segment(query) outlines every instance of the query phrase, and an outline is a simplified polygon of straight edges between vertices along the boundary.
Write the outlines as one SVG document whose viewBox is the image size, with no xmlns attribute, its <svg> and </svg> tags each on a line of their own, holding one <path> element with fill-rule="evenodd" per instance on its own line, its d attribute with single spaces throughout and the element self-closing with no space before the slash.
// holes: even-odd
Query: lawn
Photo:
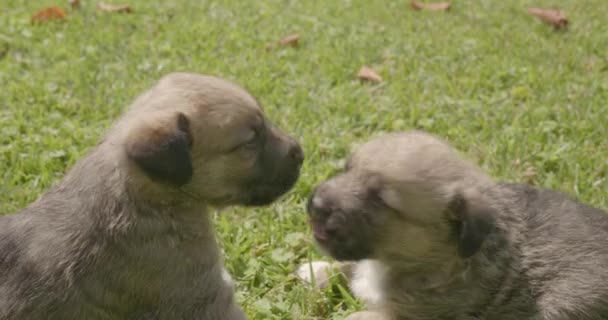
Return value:
<svg viewBox="0 0 608 320">
<path fill-rule="evenodd" d="M 66 21 L 31 25 L 30 16 L 47 5 L 69 6 L 65 0 L 0 0 L 0 214 L 12 212 L 31 202 L 65 173 L 97 140 L 137 94 L 169 71 L 190 71 L 218 75 L 239 82 L 257 97 L 271 120 L 301 139 L 307 158 L 300 181 L 291 193 L 267 209 L 229 209 L 215 215 L 218 236 L 225 252 L 227 266 L 238 282 L 238 298 L 251 319 L 340 319 L 360 307 L 337 283 L 327 291 L 314 293 L 291 275 L 298 264 L 320 257 L 311 241 L 303 205 L 312 187 L 340 168 L 344 158 L 355 145 L 384 132 L 417 128 L 444 136 L 496 178 L 512 181 L 524 181 L 565 191 L 595 206 L 608 208 L 608 0 L 501 1 L 497 0 L 456 1 L 448 13 L 411 11 L 409 1 L 327 0 L 290 1 L 280 0 L 171 1 L 129 0 L 134 10 L 132 14 L 99 13 L 93 1 L 84 0 L 81 10 L 69 10 Z M 560 5 L 571 21 L 567 31 L 555 31 L 526 12 L 529 5 L 547 6 Z M 361 83 L 355 76 L 363 64 L 373 67 L 385 80 L 380 84 Z M 267 45 L 295 32 L 300 33 L 300 47 L 281 46 L 268 50 Z"/>
</svg>

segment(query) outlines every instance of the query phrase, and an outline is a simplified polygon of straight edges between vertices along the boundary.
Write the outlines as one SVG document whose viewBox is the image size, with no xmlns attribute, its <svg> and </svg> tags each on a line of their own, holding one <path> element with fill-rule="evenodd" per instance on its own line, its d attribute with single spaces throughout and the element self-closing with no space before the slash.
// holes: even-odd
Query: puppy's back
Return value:
<svg viewBox="0 0 608 320">
<path fill-rule="evenodd" d="M 504 188 L 510 190 L 514 196 L 513 200 L 520 212 L 525 212 L 525 240 L 522 249 L 522 266 L 531 282 L 533 290 L 537 296 L 540 309 L 550 319 L 566 314 L 577 319 L 608 319 L 608 214 L 601 210 L 584 204 L 562 193 L 551 190 L 535 188 L 531 186 L 518 184 L 500 184 Z"/>
</svg>

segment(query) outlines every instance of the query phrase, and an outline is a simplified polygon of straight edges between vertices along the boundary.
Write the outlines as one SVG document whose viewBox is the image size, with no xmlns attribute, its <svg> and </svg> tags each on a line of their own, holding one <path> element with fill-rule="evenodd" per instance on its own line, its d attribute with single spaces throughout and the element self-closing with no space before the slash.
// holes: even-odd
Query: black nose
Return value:
<svg viewBox="0 0 608 320">
<path fill-rule="evenodd" d="M 307 202 L 307 206 L 306 208 L 308 213 L 311 218 L 317 221 L 325 221 L 331 215 L 331 211 L 330 207 L 327 202 L 327 200 L 323 199 L 315 190 L 309 198 Z"/>
<path fill-rule="evenodd" d="M 289 151 L 289 156 L 293 159 L 298 163 L 299 163 L 303 162 L 304 158 L 304 153 L 301 147 L 298 143 L 294 141 Z"/>
<path fill-rule="evenodd" d="M 311 195 L 308 198 L 306 205 L 306 212 L 310 215 L 312 215 L 313 209 L 313 207 L 312 202 L 315 195 L 315 194 L 314 190 Z"/>
</svg>

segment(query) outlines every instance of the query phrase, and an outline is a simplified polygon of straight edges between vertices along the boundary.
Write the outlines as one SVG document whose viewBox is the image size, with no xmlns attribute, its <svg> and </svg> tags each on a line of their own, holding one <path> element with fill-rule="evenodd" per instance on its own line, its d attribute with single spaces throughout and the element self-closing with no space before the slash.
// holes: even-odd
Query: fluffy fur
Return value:
<svg viewBox="0 0 608 320">
<path fill-rule="evenodd" d="M 370 320 L 374 319 L 413 320 L 436 319 L 465 320 L 608 320 L 608 216 L 603 211 L 583 204 L 561 193 L 525 185 L 496 182 L 463 158 L 445 142 L 431 135 L 417 131 L 386 135 L 364 144 L 349 158 L 344 172 L 319 185 L 312 194 L 308 207 L 315 238 L 323 250 L 347 265 L 355 264 L 350 286 L 354 293 L 368 303 L 369 311 L 353 314 L 349 319 Z"/>
<path fill-rule="evenodd" d="M 209 206 L 220 207 L 230 205 L 263 205 L 271 202 L 291 188 L 297 179 L 303 156 L 298 143 L 272 126 L 264 117 L 255 99 L 237 85 L 215 77 L 183 73 L 173 73 L 162 78 L 156 85 L 139 96 L 98 145 L 74 165 L 62 181 L 20 212 L 0 217 L 0 320 L 131 319 L 244 320 L 245 316 L 233 298 L 233 284 L 223 267 L 207 210 Z"/>
</svg>

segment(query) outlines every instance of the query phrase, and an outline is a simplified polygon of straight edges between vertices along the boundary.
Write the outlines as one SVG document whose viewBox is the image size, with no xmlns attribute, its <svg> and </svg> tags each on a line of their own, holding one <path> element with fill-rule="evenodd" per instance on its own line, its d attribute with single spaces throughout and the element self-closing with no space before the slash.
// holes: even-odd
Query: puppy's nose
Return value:
<svg viewBox="0 0 608 320">
<path fill-rule="evenodd" d="M 307 209 L 310 219 L 309 221 L 311 225 L 313 234 L 316 241 L 326 242 L 335 236 L 337 231 L 337 225 L 330 223 L 330 221 L 332 214 L 331 206 L 328 201 L 316 193 L 313 193 L 307 204 Z"/>
<path fill-rule="evenodd" d="M 289 150 L 289 156 L 295 161 L 299 163 L 303 162 L 304 158 L 304 153 L 300 145 L 294 140 Z"/>
<path fill-rule="evenodd" d="M 317 192 L 313 192 L 313 193 L 309 198 L 307 204 L 307 211 L 312 220 L 323 221 L 329 217 L 330 213 L 329 207 L 326 200 L 323 199 Z"/>
</svg>

